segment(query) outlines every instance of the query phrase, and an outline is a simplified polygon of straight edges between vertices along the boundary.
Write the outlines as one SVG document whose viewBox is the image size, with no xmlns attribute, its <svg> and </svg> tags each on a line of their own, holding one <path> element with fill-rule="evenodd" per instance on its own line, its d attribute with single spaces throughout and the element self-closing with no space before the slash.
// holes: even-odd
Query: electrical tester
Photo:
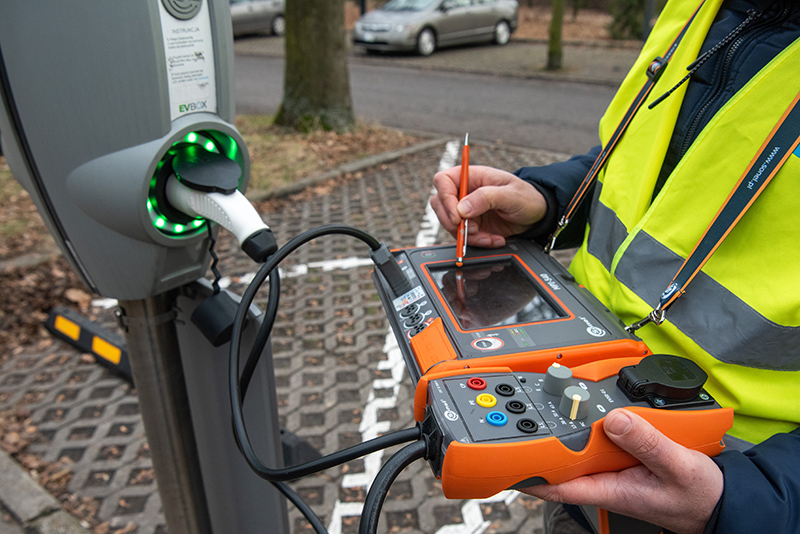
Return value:
<svg viewBox="0 0 800 534">
<path fill-rule="evenodd" d="M 712 456 L 722 451 L 722 437 L 732 424 L 732 409 L 722 409 L 703 388 L 707 375 L 692 361 L 674 356 L 652 354 L 643 341 L 626 331 L 622 322 L 577 282 L 558 262 L 527 241 L 510 240 L 504 248 L 488 250 L 473 249 L 460 267 L 453 245 L 398 250 L 393 253 L 412 287 L 402 294 L 392 290 L 377 270 L 374 279 L 409 370 L 416 383 L 414 414 L 429 439 L 427 459 L 449 498 L 485 498 L 506 489 L 526 487 L 541 483 L 560 483 L 583 475 L 624 469 L 639 463 L 609 440 L 602 430 L 604 416 L 614 408 L 625 407 L 645 418 L 674 441 Z"/>
<path fill-rule="evenodd" d="M 626 332 L 621 321 L 583 287 L 554 259 L 528 241 L 512 240 L 503 248 L 489 250 L 471 249 L 468 261 L 458 268 L 456 247 L 449 245 L 395 251 L 395 257 L 411 283 L 411 290 L 397 296 L 378 272 L 374 274 L 375 282 L 411 375 L 416 383 L 426 372 L 495 366 L 508 367 L 516 371 L 543 372 L 554 360 L 567 365 L 579 365 L 610 357 L 643 357 L 651 352 L 638 337 Z"/>
</svg>

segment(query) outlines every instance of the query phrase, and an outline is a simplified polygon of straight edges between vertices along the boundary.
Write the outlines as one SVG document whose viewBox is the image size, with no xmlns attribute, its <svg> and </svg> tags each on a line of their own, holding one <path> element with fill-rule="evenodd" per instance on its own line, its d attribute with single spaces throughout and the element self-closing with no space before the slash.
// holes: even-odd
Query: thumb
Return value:
<svg viewBox="0 0 800 534">
<path fill-rule="evenodd" d="M 636 458 L 655 475 L 661 478 L 672 478 L 677 474 L 675 470 L 680 470 L 682 461 L 680 455 L 684 448 L 667 437 L 640 416 L 627 410 L 618 409 L 611 411 L 604 421 L 604 430 L 611 441 Z"/>
</svg>

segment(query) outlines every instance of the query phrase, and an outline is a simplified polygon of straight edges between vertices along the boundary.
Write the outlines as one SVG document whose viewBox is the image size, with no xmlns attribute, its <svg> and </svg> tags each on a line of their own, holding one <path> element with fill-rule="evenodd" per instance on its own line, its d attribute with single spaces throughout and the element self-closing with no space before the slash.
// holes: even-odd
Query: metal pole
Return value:
<svg viewBox="0 0 800 534">
<path fill-rule="evenodd" d="M 288 534 L 290 529 L 286 502 L 275 488 L 252 472 L 238 449 L 232 432 L 228 382 L 229 342 L 215 349 L 191 319 L 196 307 L 212 294 L 212 288 L 205 279 L 184 287 L 177 301 L 176 327 L 189 402 L 194 416 L 193 425 L 213 533 L 218 534 L 258 534 L 266 531 L 272 534 Z M 268 466 L 283 467 L 283 455 L 277 406 L 275 379 L 271 351 L 268 343 L 253 376 L 244 405 L 244 413 L 250 439 L 260 459 Z M 253 343 L 263 317 L 263 311 L 251 305 L 243 335 L 243 346 L 248 347 Z M 238 302 L 238 297 L 228 292 L 232 301 Z M 242 368 L 247 358 L 242 358 Z"/>
<path fill-rule="evenodd" d="M 184 377 L 174 319 L 177 290 L 142 300 L 120 301 L 121 317 L 125 329 L 131 366 L 152 457 L 155 474 L 165 516 L 170 534 L 211 534 L 211 529 Z"/>
</svg>

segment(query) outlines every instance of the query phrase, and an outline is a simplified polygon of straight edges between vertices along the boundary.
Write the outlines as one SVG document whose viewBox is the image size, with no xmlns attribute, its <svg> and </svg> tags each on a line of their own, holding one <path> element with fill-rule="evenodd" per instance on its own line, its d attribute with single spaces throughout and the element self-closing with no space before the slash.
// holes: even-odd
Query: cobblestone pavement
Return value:
<svg viewBox="0 0 800 534">
<path fill-rule="evenodd" d="M 343 236 L 325 236 L 288 257 L 282 278 L 281 305 L 272 338 L 281 426 L 298 435 L 326 454 L 380 433 L 412 426 L 412 385 L 398 351 L 392 351 L 393 338 L 370 276 L 371 267 L 358 260 L 368 257 L 363 243 Z M 43 439 L 29 448 L 51 462 L 64 458 L 72 474 L 68 489 L 78 496 L 95 500 L 98 519 L 116 530 L 141 534 L 160 534 L 166 531 L 135 391 L 125 382 L 58 341 L 22 348 L 0 371 L 0 410 L 17 406 L 30 411 Z M 433 175 L 440 165 L 450 166 L 457 155 L 455 142 L 447 154 L 445 144 L 315 186 L 299 194 L 258 204 L 260 210 L 281 244 L 302 231 L 322 224 L 341 223 L 364 229 L 394 248 L 418 243 L 449 240 L 425 214 Z M 424 461 L 408 467 L 392 486 L 383 510 L 380 532 L 437 533 L 510 532 L 541 533 L 541 508 L 538 500 L 510 492 L 484 502 L 446 500 Z M 293 483 L 294 488 L 320 515 L 332 534 L 356 532 L 366 485 L 391 450 Z M 471 149 L 471 162 L 513 169 L 526 164 L 545 164 L 562 156 L 544 151 L 525 151 L 502 146 L 474 145 Z M 229 237 L 219 241 L 220 268 L 238 294 L 255 266 L 239 251 Z M 300 514 L 290 507 L 292 532 L 312 531 Z"/>
</svg>

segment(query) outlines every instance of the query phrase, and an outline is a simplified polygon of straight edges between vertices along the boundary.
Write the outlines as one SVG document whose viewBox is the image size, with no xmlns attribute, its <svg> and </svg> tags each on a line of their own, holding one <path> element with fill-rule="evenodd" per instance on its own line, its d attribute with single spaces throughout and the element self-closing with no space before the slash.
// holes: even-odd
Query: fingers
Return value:
<svg viewBox="0 0 800 534">
<path fill-rule="evenodd" d="M 431 199 L 430 204 L 443 227 L 453 235 L 456 231 L 461 218 L 456 207 L 458 203 L 458 184 L 460 177 L 460 167 L 455 167 L 436 173 L 433 180 L 433 184 L 436 192 Z"/>
<path fill-rule="evenodd" d="M 686 448 L 672 441 L 640 416 L 627 410 L 617 409 L 609 413 L 604 420 L 605 435 L 618 446 L 639 460 L 643 464 L 617 472 L 610 472 L 580 477 L 558 485 L 545 485 L 528 488 L 524 492 L 547 500 L 577 504 L 593 505 L 659 525 L 675 532 L 688 533 L 701 532 L 721 495 L 724 481 L 722 473 L 713 461 L 704 454 Z"/>
<path fill-rule="evenodd" d="M 683 475 L 685 466 L 683 459 L 686 449 L 668 438 L 641 417 L 626 410 L 613 410 L 604 420 L 604 429 L 608 437 L 618 446 L 636 458 L 655 475 L 666 481 Z"/>
<path fill-rule="evenodd" d="M 617 487 L 614 478 L 619 475 L 616 473 L 601 473 L 596 475 L 580 477 L 557 485 L 544 484 L 523 489 L 527 494 L 552 502 L 561 502 L 579 505 L 596 505 L 606 508 L 610 508 L 609 504 L 614 498 L 612 488 Z"/>
<path fill-rule="evenodd" d="M 445 229 L 454 236 L 463 217 L 470 220 L 468 243 L 482 247 L 496 247 L 504 245 L 506 237 L 524 232 L 531 225 L 543 217 L 546 211 L 546 204 L 543 196 L 531 185 L 508 172 L 484 166 L 470 166 L 469 194 L 459 200 L 460 167 L 455 167 L 437 173 L 434 178 L 435 195 L 431 198 L 431 206 Z"/>
</svg>

